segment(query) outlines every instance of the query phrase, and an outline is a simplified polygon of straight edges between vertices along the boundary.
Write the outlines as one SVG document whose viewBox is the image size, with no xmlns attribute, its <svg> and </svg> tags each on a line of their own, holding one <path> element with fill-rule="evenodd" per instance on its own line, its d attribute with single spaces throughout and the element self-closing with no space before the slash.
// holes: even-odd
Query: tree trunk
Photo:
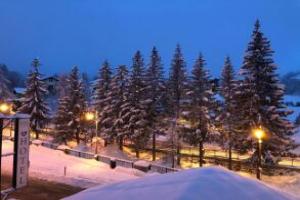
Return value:
<svg viewBox="0 0 300 200">
<path fill-rule="evenodd" d="M 204 154 L 203 147 L 203 142 L 202 139 L 199 143 L 199 166 L 202 167 L 203 165 L 203 158 Z"/>
<path fill-rule="evenodd" d="M 123 151 L 123 136 L 120 136 L 119 139 L 119 150 Z"/>
<path fill-rule="evenodd" d="M 152 142 L 152 160 L 155 161 L 156 159 L 156 131 L 154 131 L 152 137 L 153 135 Z"/>
<path fill-rule="evenodd" d="M 78 128 L 76 131 L 76 140 L 78 146 L 80 142 L 79 132 Z"/>
<path fill-rule="evenodd" d="M 176 151 L 177 157 L 177 165 L 180 166 L 181 160 L 180 148 L 181 149 L 179 142 L 177 144 L 177 153 Z"/>
<path fill-rule="evenodd" d="M 39 139 L 39 132 L 37 130 L 35 131 L 36 139 Z"/>
<path fill-rule="evenodd" d="M 228 162 L 228 166 L 229 170 L 232 170 L 232 143 L 230 133 L 229 135 L 229 150 L 228 153 L 229 153 L 228 157 L 229 155 L 228 160 L 229 158 Z"/>
<path fill-rule="evenodd" d="M 140 156 L 139 147 L 137 146 L 135 148 L 136 152 L 136 156 L 139 160 Z"/>
</svg>

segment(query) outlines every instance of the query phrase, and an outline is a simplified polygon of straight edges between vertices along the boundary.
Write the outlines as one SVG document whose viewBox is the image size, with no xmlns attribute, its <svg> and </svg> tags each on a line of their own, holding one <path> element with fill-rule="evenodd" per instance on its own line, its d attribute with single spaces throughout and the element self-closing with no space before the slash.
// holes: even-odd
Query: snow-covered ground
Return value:
<svg viewBox="0 0 300 200">
<path fill-rule="evenodd" d="M 31 176 L 52 181 L 64 183 L 71 185 L 87 188 L 92 186 L 117 182 L 130 179 L 134 179 L 143 176 L 144 174 L 138 170 L 118 167 L 114 170 L 110 169 L 108 165 L 97 161 L 74 157 L 66 154 L 61 151 L 49 149 L 42 146 L 30 145 L 30 168 L 29 172 Z M 12 165 L 12 156 L 8 157 L 3 157 L 2 159 L 3 163 L 2 166 L 4 172 L 10 172 Z M 13 146 L 13 142 L 6 140 L 3 143 L 3 154 L 7 153 L 12 152 Z M 64 167 L 67 167 L 67 171 L 66 176 L 64 176 Z"/>
<path fill-rule="evenodd" d="M 151 200 L 155 199 L 174 200 L 196 200 L 200 199 L 209 200 L 231 200 L 235 199 L 240 200 L 252 200 L 256 199 L 261 200 L 286 200 L 297 199 L 297 198 L 254 179 L 240 176 L 235 173 L 219 167 L 211 167 L 207 168 L 185 170 L 175 173 L 160 175 L 155 175 L 135 180 L 132 180 L 106 186 L 99 186 L 91 188 L 67 198 L 64 200 L 80 200 L 84 199 L 95 200 L 100 197 L 106 200 Z"/>
</svg>

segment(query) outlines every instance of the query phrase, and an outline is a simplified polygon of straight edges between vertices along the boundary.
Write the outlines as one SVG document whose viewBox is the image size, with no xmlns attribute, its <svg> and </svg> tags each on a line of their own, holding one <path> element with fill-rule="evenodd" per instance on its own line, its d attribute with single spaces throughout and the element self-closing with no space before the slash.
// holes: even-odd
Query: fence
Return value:
<svg viewBox="0 0 300 200">
<path fill-rule="evenodd" d="M 86 152 L 79 151 L 77 150 L 66 149 L 63 151 L 67 154 L 78 157 L 88 159 L 93 159 L 95 158 L 95 154 Z"/>
<path fill-rule="evenodd" d="M 179 169 L 164 167 L 159 165 L 151 164 L 151 171 L 161 173 L 163 174 L 164 173 L 176 172 L 180 170 Z"/>
<path fill-rule="evenodd" d="M 111 161 L 115 161 L 117 167 L 118 166 L 128 168 L 136 168 L 134 165 L 134 161 L 126 160 L 97 154 L 86 152 L 70 149 L 65 149 L 61 151 L 64 151 L 66 154 L 71 155 L 77 157 L 88 159 L 95 159 L 106 164 L 111 164 Z M 150 164 L 150 167 L 151 171 L 161 173 L 168 173 L 175 172 L 179 171 L 179 169 L 171 168 L 153 164 Z M 41 145 L 45 147 L 57 150 L 59 150 L 58 147 L 60 145 L 49 142 L 42 142 Z"/>
</svg>

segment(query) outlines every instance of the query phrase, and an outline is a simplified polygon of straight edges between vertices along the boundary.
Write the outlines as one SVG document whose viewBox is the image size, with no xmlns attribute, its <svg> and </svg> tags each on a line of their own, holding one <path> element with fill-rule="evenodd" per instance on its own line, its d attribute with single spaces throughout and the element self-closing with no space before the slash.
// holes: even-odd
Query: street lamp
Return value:
<svg viewBox="0 0 300 200">
<path fill-rule="evenodd" d="M 11 105 L 8 105 L 10 104 L 3 102 L 5 103 L 1 103 L 0 106 L 0 113 L 7 114 L 9 114 L 11 111 Z"/>
<path fill-rule="evenodd" d="M 95 114 L 92 112 L 88 112 L 85 114 L 85 118 L 87 121 L 91 121 L 95 119 Z"/>
<path fill-rule="evenodd" d="M 265 136 L 265 134 L 264 130 L 260 127 L 255 129 L 254 128 L 253 133 L 258 142 L 257 143 L 257 149 L 258 155 L 256 171 L 256 175 L 257 179 L 261 179 L 261 157 L 262 151 L 261 153 L 262 149 L 262 140 Z"/>
<path fill-rule="evenodd" d="M 92 143 L 96 142 L 94 143 L 96 143 L 95 152 L 97 155 L 98 148 L 98 144 L 99 140 L 98 135 L 98 112 L 96 111 L 94 112 L 86 112 L 85 115 L 85 119 L 88 121 L 95 121 L 95 129 L 96 127 L 95 133 L 96 131 L 95 137 L 92 138 Z"/>
</svg>

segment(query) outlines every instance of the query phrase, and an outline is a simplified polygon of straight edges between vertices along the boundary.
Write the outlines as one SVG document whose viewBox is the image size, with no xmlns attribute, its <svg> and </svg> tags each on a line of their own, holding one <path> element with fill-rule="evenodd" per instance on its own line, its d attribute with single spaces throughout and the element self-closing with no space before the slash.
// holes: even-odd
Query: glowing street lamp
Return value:
<svg viewBox="0 0 300 200">
<path fill-rule="evenodd" d="M 7 114 L 9 114 L 11 111 L 11 105 L 7 103 L 1 103 L 0 106 L 0 113 Z"/>
<path fill-rule="evenodd" d="M 95 120 L 95 114 L 92 112 L 89 112 L 85 113 L 85 118 L 88 122 L 89 121 Z"/>
<path fill-rule="evenodd" d="M 262 140 L 265 136 L 265 134 L 264 130 L 260 127 L 258 128 L 253 130 L 253 133 L 258 142 L 257 143 L 257 147 L 258 157 L 257 162 L 256 175 L 257 179 L 261 179 L 261 156 L 262 152 L 261 154 L 262 144 Z"/>
<path fill-rule="evenodd" d="M 94 143 L 96 144 L 95 151 L 95 152 L 97 155 L 99 139 L 98 136 L 98 112 L 96 111 L 94 112 L 86 112 L 84 116 L 85 118 L 85 120 L 90 121 L 95 121 L 95 125 L 96 131 L 95 129 L 96 134 L 95 137 L 92 138 L 92 143 L 96 142 Z"/>
</svg>

